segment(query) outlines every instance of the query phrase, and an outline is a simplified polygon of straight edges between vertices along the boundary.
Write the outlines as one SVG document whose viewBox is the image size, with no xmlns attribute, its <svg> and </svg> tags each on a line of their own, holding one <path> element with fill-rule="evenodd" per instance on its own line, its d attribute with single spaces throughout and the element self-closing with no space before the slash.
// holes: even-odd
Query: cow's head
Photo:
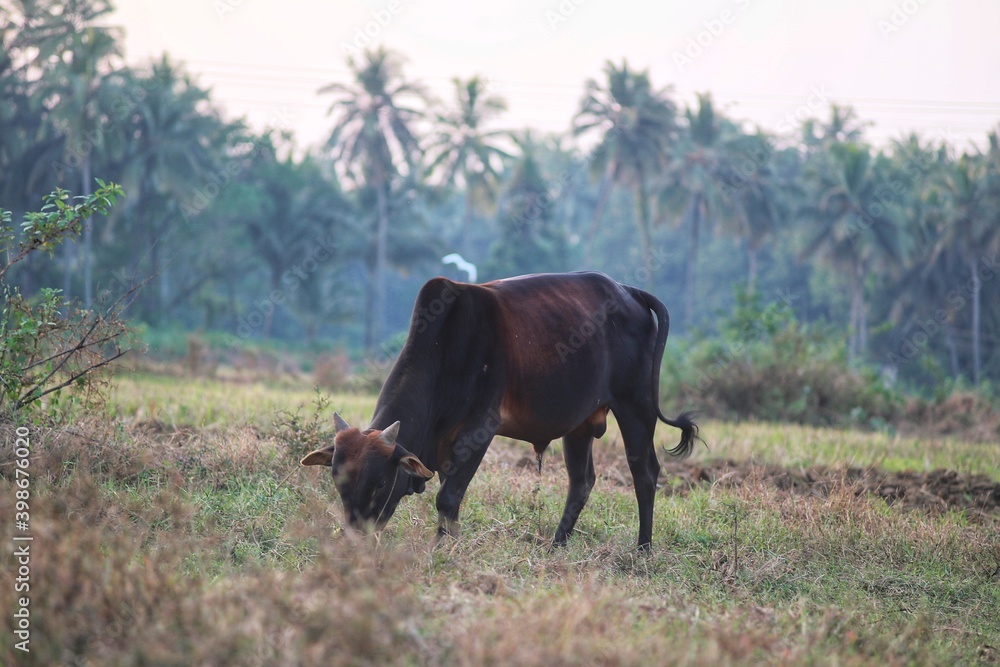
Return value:
<svg viewBox="0 0 1000 667">
<path fill-rule="evenodd" d="M 363 431 L 349 426 L 339 415 L 334 414 L 336 434 L 333 444 L 310 453 L 300 461 L 305 466 L 318 465 L 329 466 L 337 489 L 342 500 L 349 525 L 362 530 L 372 527 L 379 531 L 393 514 L 402 497 L 423 490 L 425 480 L 433 476 L 432 472 L 415 456 L 396 441 L 400 425 L 398 421 L 381 431 L 372 429 Z"/>
</svg>

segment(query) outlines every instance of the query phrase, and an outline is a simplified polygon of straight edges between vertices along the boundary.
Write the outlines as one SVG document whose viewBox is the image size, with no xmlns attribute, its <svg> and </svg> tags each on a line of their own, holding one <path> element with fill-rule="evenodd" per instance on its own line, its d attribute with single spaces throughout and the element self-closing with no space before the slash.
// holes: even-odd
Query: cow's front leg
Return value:
<svg viewBox="0 0 1000 667">
<path fill-rule="evenodd" d="M 466 491 L 481 462 L 490 443 L 499 427 L 499 423 L 492 419 L 480 420 L 478 425 L 463 430 L 452 448 L 451 458 L 442 463 L 440 473 L 442 483 L 436 498 L 436 506 L 439 514 L 438 531 L 438 539 L 444 536 L 457 536 L 459 531 L 458 519 L 460 506 Z"/>
</svg>

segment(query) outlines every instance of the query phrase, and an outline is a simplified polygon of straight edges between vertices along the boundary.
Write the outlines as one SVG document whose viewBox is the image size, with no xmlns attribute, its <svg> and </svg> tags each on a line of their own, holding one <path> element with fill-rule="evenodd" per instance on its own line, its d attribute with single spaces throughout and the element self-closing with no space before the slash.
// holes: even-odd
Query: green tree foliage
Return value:
<svg viewBox="0 0 1000 667">
<path fill-rule="evenodd" d="M 472 223 L 475 210 L 489 210 L 496 199 L 504 162 L 511 157 L 501 146 L 502 141 L 511 135 L 507 130 L 488 130 L 486 126 L 495 116 L 506 110 L 506 102 L 498 95 L 490 94 L 488 81 L 477 76 L 465 81 L 455 78 L 452 83 L 455 89 L 456 108 L 436 115 L 437 128 L 429 149 L 429 172 L 440 172 L 442 184 L 463 189 L 464 193 L 460 247 L 465 259 L 472 260 Z"/>
<path fill-rule="evenodd" d="M 629 187 L 633 189 L 644 268 L 649 276 L 653 273 L 650 201 L 650 180 L 666 163 L 676 125 L 676 109 L 666 90 L 655 90 L 646 71 L 633 72 L 625 61 L 619 68 L 609 61 L 605 66 L 606 85 L 592 79 L 587 81 L 584 96 L 574 122 L 573 131 L 575 136 L 596 136 L 598 144 L 591 157 L 591 170 L 601 176 L 600 192 L 587 242 L 595 237 L 612 186 Z M 584 261 L 589 261 L 589 247 Z"/>
<path fill-rule="evenodd" d="M 99 310 L 68 310 L 59 289 L 43 288 L 31 298 L 26 298 L 5 279 L 12 267 L 37 253 L 52 254 L 59 245 L 80 235 L 87 221 L 95 214 L 107 215 L 117 198 L 124 194 L 119 186 L 98 181 L 99 189 L 91 195 L 77 197 L 80 203 L 73 203 L 68 192 L 58 189 L 45 197 L 40 211 L 25 214 L 19 235 L 10 227 L 11 213 L 0 209 L 0 250 L 7 259 L 0 267 L 0 296 L 3 306 L 0 323 L 0 416 L 32 405 L 74 383 L 89 386 L 96 370 L 110 363 L 125 353 L 121 346 L 128 329 L 118 315 L 118 301 Z"/>
<path fill-rule="evenodd" d="M 991 257 L 995 258 L 1000 249 L 1000 205 L 1000 150 L 997 133 L 990 135 L 990 149 L 984 154 L 964 154 L 944 171 L 944 182 L 947 195 L 945 216 L 949 223 L 942 231 L 936 250 L 940 252 L 954 252 L 966 270 L 970 288 L 971 314 L 972 382 L 979 385 L 982 366 L 981 342 L 982 326 L 982 264 Z"/>
<path fill-rule="evenodd" d="M 725 196 L 725 184 L 732 181 L 737 170 L 739 130 L 732 122 L 717 114 L 710 95 L 699 95 L 697 109 L 686 109 L 684 127 L 678 143 L 671 152 L 669 170 L 660 192 L 661 216 L 667 219 L 673 217 L 676 224 L 685 226 L 690 234 L 686 261 L 684 314 L 687 322 L 693 321 L 697 292 L 696 278 L 700 236 L 704 225 L 713 223 L 717 217 L 729 216 L 738 220 L 741 209 Z M 748 197 L 743 203 L 749 207 L 753 202 Z M 681 215 L 670 216 L 675 211 L 682 211 Z"/>
<path fill-rule="evenodd" d="M 858 425 L 880 427 L 892 422 L 902 405 L 902 394 L 886 388 L 877 371 L 868 367 L 859 371 L 847 367 L 845 346 L 821 326 L 812 326 L 799 322 L 789 305 L 779 301 L 765 304 L 760 294 L 736 289 L 734 309 L 729 313 L 719 313 L 720 330 L 717 337 L 703 340 L 679 352 L 672 350 L 666 366 L 664 393 L 683 405 L 697 405 L 716 416 L 740 419 L 752 418 L 840 426 Z"/>
<path fill-rule="evenodd" d="M 383 48 L 366 52 L 359 61 L 351 58 L 348 63 L 354 79 L 351 85 L 333 83 L 321 89 L 321 93 L 334 95 L 336 99 L 329 111 L 336 115 L 335 125 L 327 144 L 338 164 L 342 165 L 352 182 L 373 192 L 376 199 L 375 259 L 370 271 L 372 315 L 365 320 L 371 324 L 366 333 L 365 347 L 371 351 L 384 335 L 387 301 L 388 252 L 390 225 L 389 202 L 401 179 L 412 172 L 416 163 L 419 143 L 412 126 L 424 114 L 418 108 L 406 106 L 410 101 L 422 101 L 425 96 L 422 88 L 404 79 L 400 57 Z"/>
<path fill-rule="evenodd" d="M 439 264 L 456 242 L 487 278 L 550 270 L 600 270 L 658 293 L 672 311 L 672 339 L 727 335 L 715 314 L 740 308 L 731 286 L 742 283 L 761 300 L 786 302 L 803 328 L 844 338 L 845 358 L 883 370 L 887 378 L 929 387 L 1000 382 L 1000 237 L 1000 149 L 995 131 L 977 148 L 963 149 L 911 136 L 887 146 L 872 146 L 855 111 L 837 106 L 781 136 L 748 128 L 704 94 L 680 113 L 668 88 L 654 86 L 649 74 L 624 62 L 611 63 L 582 85 L 582 98 L 569 133 L 515 142 L 493 124 L 506 107 L 482 76 L 455 80 L 452 107 L 432 111 L 421 85 L 404 76 L 401 56 L 381 47 L 355 56 L 348 77 L 321 90 L 331 101 L 331 134 L 325 146 L 301 149 L 277 131 L 252 132 L 242 120 L 225 118 L 209 93 L 166 55 L 145 67 L 125 67 L 113 13 L 107 0 L 0 0 L 0 204 L 18 220 L 56 187 L 87 193 L 93 173 L 122 184 L 130 196 L 79 246 L 62 243 L 55 257 L 34 251 L 12 265 L 2 278 L 28 302 L 51 301 L 53 285 L 86 303 L 114 302 L 127 293 L 127 317 L 157 327 L 216 329 L 232 335 L 343 344 L 353 354 L 404 337 L 414 293 L 426 279 L 451 270 Z M 32 242 L 19 227 L 10 247 Z"/>
<path fill-rule="evenodd" d="M 777 149 L 773 138 L 759 130 L 753 134 L 738 133 L 732 148 L 732 154 L 721 180 L 721 196 L 728 214 L 722 217 L 723 232 L 742 239 L 745 244 L 747 257 L 747 287 L 750 292 L 755 292 L 759 270 L 758 259 L 763 247 L 786 230 L 797 190 L 795 176 L 799 168 L 798 156 L 794 151 Z"/>
<path fill-rule="evenodd" d="M 492 249 L 485 273 L 496 278 L 535 272 L 564 271 L 567 266 L 567 240 L 565 230 L 555 218 L 555 204 L 548 190 L 548 183 L 543 175 L 537 154 L 539 147 L 531 135 L 527 134 L 517 140 L 521 155 L 514 168 L 513 174 L 504 193 L 498 223 L 498 238 Z"/>
<path fill-rule="evenodd" d="M 890 180 L 892 165 L 890 157 L 852 139 L 855 135 L 842 129 L 844 113 L 834 106 L 822 148 L 812 152 L 803 167 L 810 180 L 812 202 L 801 206 L 803 217 L 811 224 L 804 231 L 805 243 L 802 253 L 807 259 L 817 255 L 846 280 L 850 296 L 849 334 L 848 353 L 852 361 L 866 352 L 868 336 L 868 307 L 866 289 L 873 271 L 884 275 L 903 262 L 904 229 L 901 223 L 901 202 L 892 192 Z"/>
</svg>

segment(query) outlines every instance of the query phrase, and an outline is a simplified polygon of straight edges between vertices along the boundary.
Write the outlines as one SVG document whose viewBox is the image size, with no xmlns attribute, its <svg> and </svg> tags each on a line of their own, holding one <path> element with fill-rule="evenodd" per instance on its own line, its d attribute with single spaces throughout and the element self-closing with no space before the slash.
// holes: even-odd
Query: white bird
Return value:
<svg viewBox="0 0 1000 667">
<path fill-rule="evenodd" d="M 477 282 L 477 268 L 473 263 L 466 261 L 459 253 L 452 253 L 442 258 L 442 262 L 445 264 L 454 264 L 458 269 L 467 273 L 468 277 L 468 282 L 473 283 Z"/>
</svg>

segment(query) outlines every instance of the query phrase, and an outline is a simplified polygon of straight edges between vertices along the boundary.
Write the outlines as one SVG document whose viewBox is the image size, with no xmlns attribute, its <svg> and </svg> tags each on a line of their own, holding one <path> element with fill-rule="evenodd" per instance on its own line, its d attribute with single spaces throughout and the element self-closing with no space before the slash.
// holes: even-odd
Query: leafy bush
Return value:
<svg viewBox="0 0 1000 667">
<path fill-rule="evenodd" d="M 310 414 L 302 415 L 302 405 L 293 412 L 288 410 L 279 410 L 273 419 L 275 439 L 284 444 L 293 462 L 297 462 L 308 453 L 332 443 L 336 434 L 332 419 L 328 415 L 332 398 L 316 387 Z"/>
<path fill-rule="evenodd" d="M 695 407 L 716 418 L 769 420 L 830 425 L 861 425 L 874 428 L 887 426 L 894 420 L 903 403 L 902 395 L 886 386 L 876 370 L 867 367 L 851 368 L 847 362 L 845 346 L 833 332 L 799 323 L 791 309 L 782 304 L 762 305 L 759 294 L 737 291 L 737 305 L 731 314 L 722 316 L 719 337 L 706 338 L 687 346 L 668 346 L 670 353 L 662 375 L 664 397 L 675 403 Z"/>
<path fill-rule="evenodd" d="M 332 355 L 322 355 L 316 360 L 313 372 L 316 385 L 326 390 L 335 392 L 344 390 L 348 387 L 351 370 L 350 360 L 344 352 Z"/>
<path fill-rule="evenodd" d="M 59 290 L 46 288 L 29 300 L 5 280 L 8 271 L 16 264 L 36 252 L 52 253 L 56 246 L 69 238 L 79 235 L 86 220 L 96 214 L 106 215 L 123 192 L 119 186 L 98 180 L 99 189 L 91 195 L 76 197 L 81 202 L 73 204 L 67 191 L 59 189 L 45 196 L 41 211 L 27 213 L 21 225 L 20 241 L 11 226 L 11 213 L 0 209 L 0 250 L 7 259 L 0 269 L 0 295 L 3 303 L 0 324 L 0 415 L 34 405 L 43 397 L 56 394 L 69 385 L 80 385 L 87 390 L 95 388 L 93 373 L 123 355 L 126 351 L 121 345 L 129 329 L 119 317 L 120 307 L 130 295 L 126 294 L 110 305 L 92 310 L 75 309 L 65 302 Z"/>
</svg>

